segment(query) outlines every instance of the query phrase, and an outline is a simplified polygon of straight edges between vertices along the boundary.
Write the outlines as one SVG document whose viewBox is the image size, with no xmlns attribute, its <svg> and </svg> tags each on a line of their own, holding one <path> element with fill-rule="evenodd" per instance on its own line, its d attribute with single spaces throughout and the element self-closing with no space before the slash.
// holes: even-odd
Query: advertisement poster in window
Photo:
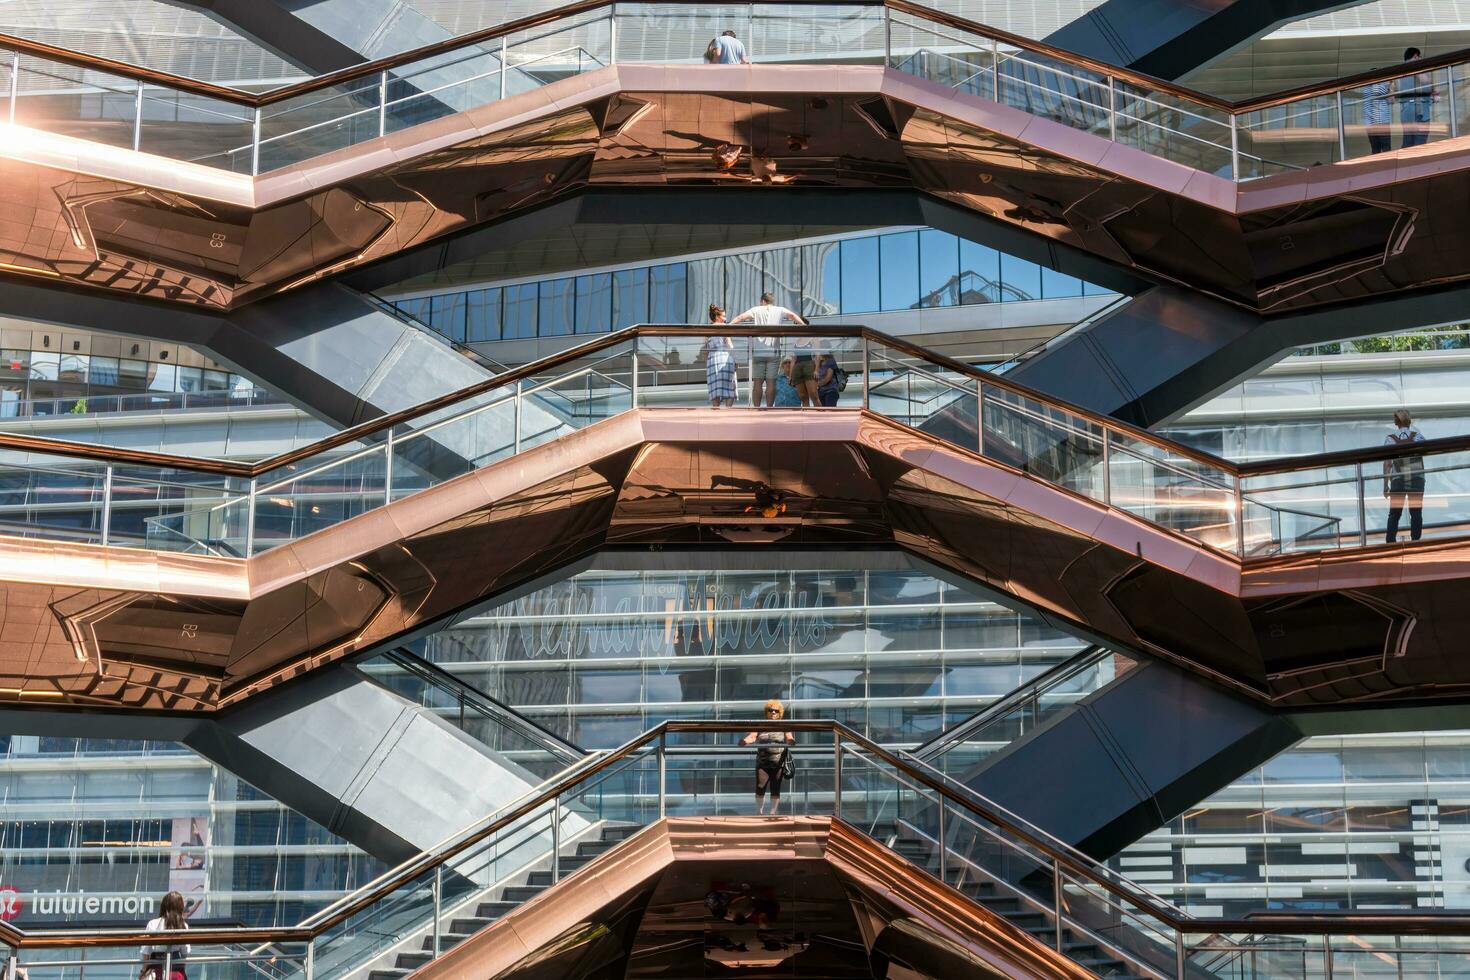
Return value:
<svg viewBox="0 0 1470 980">
<path fill-rule="evenodd" d="M 206 816 L 173 818 L 171 832 L 171 857 L 168 890 L 180 892 L 185 898 L 186 914 L 191 914 L 204 902 L 207 888 L 207 854 L 209 826 Z"/>
</svg>

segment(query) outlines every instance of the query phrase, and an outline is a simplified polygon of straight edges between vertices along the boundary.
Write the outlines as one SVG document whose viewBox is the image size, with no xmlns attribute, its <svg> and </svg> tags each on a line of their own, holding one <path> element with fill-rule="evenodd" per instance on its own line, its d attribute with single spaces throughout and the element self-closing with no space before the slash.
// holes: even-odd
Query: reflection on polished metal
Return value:
<svg viewBox="0 0 1470 980">
<path fill-rule="evenodd" d="M 898 962 L 918 977 L 1085 978 L 1093 973 L 921 871 L 844 821 L 826 817 L 800 816 L 778 818 L 672 817 L 656 822 L 549 891 L 508 914 L 417 972 L 425 980 L 467 976 L 502 978 L 603 975 L 606 969 L 631 978 L 718 974 L 767 976 L 776 968 L 805 976 L 865 978 L 893 976 L 873 969 L 873 962 Z"/>
<path fill-rule="evenodd" d="M 953 87 L 946 73 L 885 65 L 758 65 L 729 72 L 704 66 L 619 64 L 597 68 L 305 159 L 255 178 L 20 126 L 8 126 L 0 169 L 11 221 L 0 234 L 0 270 L 216 309 L 227 309 L 591 188 L 718 187 L 772 195 L 811 186 L 917 189 L 1158 281 L 1177 283 L 1255 311 L 1284 312 L 1467 278 L 1456 224 L 1427 222 L 1428 201 L 1453 198 L 1468 160 L 1458 141 L 1320 166 L 1271 165 L 1276 172 L 1244 184 L 1239 138 L 1248 132 L 1263 142 L 1274 130 L 1199 117 L 1229 137 L 1176 133 L 1157 120 L 1196 109 L 1148 98 L 1128 124 L 1143 135 L 1129 143 L 1092 118 L 1100 106 L 1072 92 L 1098 88 L 1096 79 L 1070 76 L 1060 91 L 1025 107 Z M 1148 91 L 1183 98 L 1161 82 Z M 996 84 L 1012 85 L 1004 69 Z"/>
<path fill-rule="evenodd" d="M 13 537 L 0 550 L 0 582 L 8 582 L 0 640 L 0 697 L 189 712 L 223 707 L 314 667 L 401 638 L 609 546 L 756 547 L 770 543 L 904 548 L 1010 596 L 1064 626 L 1125 650 L 1154 653 L 1280 706 L 1459 697 L 1470 691 L 1470 670 L 1456 657 L 1469 518 L 1451 513 L 1433 531 L 1444 539 L 1406 546 L 1369 544 L 1369 517 L 1392 460 L 1414 455 L 1437 480 L 1463 469 L 1470 438 L 1236 465 L 1065 404 L 893 338 L 860 328 L 762 329 L 782 337 L 814 336 L 863 378 L 863 410 L 742 412 L 643 406 L 688 404 L 689 367 L 704 336 L 681 327 L 639 327 L 611 335 L 464 390 L 254 464 L 218 462 L 18 436 L 0 436 L 23 472 L 41 479 L 100 476 L 100 497 L 71 513 L 11 507 Z M 521 425 L 552 394 L 565 421 L 548 431 Z M 124 534 L 119 524 L 136 498 L 163 516 L 143 519 L 147 532 Z M 237 483 L 189 483 L 194 472 Z M 100 536 L 77 532 L 100 517 Z M 444 445 L 458 448 L 448 471 Z"/>
</svg>

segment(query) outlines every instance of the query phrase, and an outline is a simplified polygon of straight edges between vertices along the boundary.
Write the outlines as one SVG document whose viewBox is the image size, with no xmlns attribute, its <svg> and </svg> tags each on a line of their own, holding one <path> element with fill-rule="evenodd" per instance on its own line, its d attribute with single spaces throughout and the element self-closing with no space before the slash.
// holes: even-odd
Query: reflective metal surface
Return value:
<svg viewBox="0 0 1470 980">
<path fill-rule="evenodd" d="M 900 547 L 973 578 L 1062 624 L 1118 647 L 1163 656 L 1274 702 L 1293 705 L 1463 695 L 1470 686 L 1470 668 L 1456 653 L 1465 628 L 1460 602 L 1470 541 L 1296 555 L 1246 563 L 1169 530 L 867 412 L 633 410 L 242 561 L 6 538 L 3 567 L 6 620 L 0 631 L 0 696 L 180 711 L 223 707 L 313 667 L 398 638 L 607 546 L 758 547 L 765 544 Z"/>
<path fill-rule="evenodd" d="M 813 976 L 835 980 L 958 976 L 1001 978 L 1093 976 L 1087 970 L 917 869 L 895 853 L 842 821 L 824 817 L 669 817 L 654 824 L 548 892 L 491 925 L 418 971 L 420 977 L 574 978 L 579 977 Z"/>
<path fill-rule="evenodd" d="M 253 178 L 17 127 L 8 135 L 0 170 L 9 220 L 0 230 L 0 271 L 224 310 L 588 188 L 724 187 L 741 193 L 785 193 L 808 186 L 917 189 L 1090 253 L 1159 281 L 1175 282 L 1259 311 L 1279 312 L 1465 278 L 1460 224 L 1425 220 L 1429 200 L 1454 200 L 1466 159 L 1457 142 L 1290 172 L 1243 184 L 1021 109 L 981 99 L 896 69 L 873 66 L 761 65 L 726 73 L 703 66 L 622 65 L 581 74 Z"/>
</svg>

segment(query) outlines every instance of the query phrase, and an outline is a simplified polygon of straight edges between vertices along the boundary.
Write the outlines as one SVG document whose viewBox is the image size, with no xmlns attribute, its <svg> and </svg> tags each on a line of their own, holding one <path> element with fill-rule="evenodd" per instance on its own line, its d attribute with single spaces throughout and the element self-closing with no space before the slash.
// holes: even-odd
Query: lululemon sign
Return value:
<svg viewBox="0 0 1470 980">
<path fill-rule="evenodd" d="M 0 920 L 10 921 L 14 919 L 21 913 L 23 905 L 21 894 L 15 887 L 6 885 L 0 887 Z"/>
</svg>

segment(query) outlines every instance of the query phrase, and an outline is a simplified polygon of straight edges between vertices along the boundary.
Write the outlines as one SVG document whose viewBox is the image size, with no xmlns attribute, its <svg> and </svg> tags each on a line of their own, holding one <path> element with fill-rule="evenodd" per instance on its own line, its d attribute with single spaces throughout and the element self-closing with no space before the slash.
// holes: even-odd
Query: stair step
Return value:
<svg viewBox="0 0 1470 980">
<path fill-rule="evenodd" d="M 543 892 L 545 887 L 525 886 L 512 886 L 505 888 L 502 892 L 502 900 L 518 904 L 528 901 Z"/>
<path fill-rule="evenodd" d="M 477 917 L 493 920 L 498 919 L 518 907 L 520 903 L 511 901 L 496 901 L 492 902 L 481 903 L 476 910 Z"/>
<path fill-rule="evenodd" d="M 368 976 L 370 980 L 400 980 L 405 977 L 411 972 L 407 969 L 385 968 L 371 970 Z"/>
</svg>

